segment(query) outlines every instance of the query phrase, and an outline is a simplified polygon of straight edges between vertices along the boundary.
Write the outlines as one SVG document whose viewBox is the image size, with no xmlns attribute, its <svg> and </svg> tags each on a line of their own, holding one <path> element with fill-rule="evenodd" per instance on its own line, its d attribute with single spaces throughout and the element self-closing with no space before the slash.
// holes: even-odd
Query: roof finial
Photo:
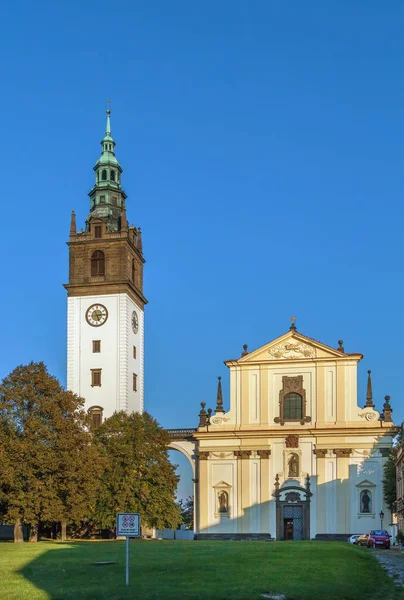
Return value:
<svg viewBox="0 0 404 600">
<path fill-rule="evenodd" d="M 297 331 L 297 329 L 295 325 L 296 317 L 292 316 L 291 319 L 291 323 L 292 323 L 289 329 L 292 331 Z"/>
<path fill-rule="evenodd" d="M 70 235 L 72 236 L 76 235 L 76 221 L 75 212 L 76 211 L 72 210 L 70 228 Z"/>
<path fill-rule="evenodd" d="M 107 102 L 107 106 L 106 115 L 107 113 L 106 122 L 106 135 L 109 136 L 111 135 L 110 118 L 110 113 L 111 113 L 110 109 L 110 105 L 111 101 L 109 97 L 106 102 Z"/>
<path fill-rule="evenodd" d="M 343 342 L 344 344 L 343 340 L 338 340 L 338 342 L 339 346 L 337 350 L 341 352 L 342 353 L 346 352 L 344 351 Z"/>
<path fill-rule="evenodd" d="M 388 396 L 385 396 L 385 402 L 383 406 L 383 411 L 381 416 L 383 421 L 388 422 L 392 422 L 392 418 L 391 416 L 393 411 L 392 410 L 390 403 L 390 396 L 386 395 Z"/>
<path fill-rule="evenodd" d="M 366 402 L 365 407 L 375 408 L 374 407 L 372 392 L 371 372 L 371 371 L 372 370 L 368 370 L 367 392 L 366 397 Z"/>
<path fill-rule="evenodd" d="M 215 412 L 218 413 L 223 413 L 225 412 L 223 408 L 222 388 L 221 383 L 221 376 L 219 376 L 218 379 L 217 399 L 217 403 Z"/>
<path fill-rule="evenodd" d="M 242 357 L 247 355 L 248 353 L 248 346 L 249 345 L 245 344 L 243 346 L 243 351 L 241 355 Z"/>
</svg>

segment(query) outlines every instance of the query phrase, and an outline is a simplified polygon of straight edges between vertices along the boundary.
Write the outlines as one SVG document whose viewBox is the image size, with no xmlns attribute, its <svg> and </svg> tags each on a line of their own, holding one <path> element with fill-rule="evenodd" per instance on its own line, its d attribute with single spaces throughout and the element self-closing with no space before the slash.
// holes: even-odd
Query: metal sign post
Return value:
<svg viewBox="0 0 404 600">
<path fill-rule="evenodd" d="M 122 536 L 126 536 L 126 585 L 129 585 L 129 542 L 131 537 L 140 537 L 140 515 L 137 513 L 118 513 L 117 518 L 116 533 L 117 537 Z"/>
</svg>

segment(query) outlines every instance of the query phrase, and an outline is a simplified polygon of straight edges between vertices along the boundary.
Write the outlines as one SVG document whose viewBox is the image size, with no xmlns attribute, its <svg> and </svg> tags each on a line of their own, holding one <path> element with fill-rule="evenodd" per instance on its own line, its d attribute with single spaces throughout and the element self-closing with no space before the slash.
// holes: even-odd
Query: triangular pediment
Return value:
<svg viewBox="0 0 404 600">
<path fill-rule="evenodd" d="M 347 358 L 348 355 L 341 351 L 330 347 L 304 335 L 294 330 L 290 330 L 285 334 L 263 346 L 241 357 L 237 362 L 245 364 L 250 362 L 252 363 L 272 361 L 304 360 L 325 359 L 329 358 L 333 360 L 338 359 Z M 354 355 L 360 357 L 362 355 Z"/>
<path fill-rule="evenodd" d="M 356 485 L 356 487 L 361 488 L 363 488 L 376 487 L 376 485 L 368 480 L 366 479 Z"/>
<path fill-rule="evenodd" d="M 217 488 L 224 489 L 231 488 L 232 486 L 228 483 L 224 481 L 221 481 L 213 486 L 216 490 Z"/>
</svg>

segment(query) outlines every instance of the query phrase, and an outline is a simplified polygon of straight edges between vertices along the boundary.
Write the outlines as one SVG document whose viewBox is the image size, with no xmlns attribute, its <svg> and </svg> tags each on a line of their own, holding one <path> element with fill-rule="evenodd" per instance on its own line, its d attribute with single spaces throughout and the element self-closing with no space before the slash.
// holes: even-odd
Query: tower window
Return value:
<svg viewBox="0 0 404 600">
<path fill-rule="evenodd" d="M 102 424 L 103 410 L 101 407 L 93 407 L 89 409 L 90 421 L 92 430 L 97 428 Z"/>
<path fill-rule="evenodd" d="M 101 174 L 101 178 L 104 182 L 105 181 L 107 180 L 107 173 L 106 169 L 103 169 Z"/>
<path fill-rule="evenodd" d="M 136 359 L 136 346 L 133 346 L 133 358 Z"/>
<path fill-rule="evenodd" d="M 115 171 L 113 170 L 111 170 L 111 181 L 115 181 Z"/>
<path fill-rule="evenodd" d="M 100 369 L 91 369 L 91 387 L 101 387 L 101 376 L 102 370 Z"/>
<path fill-rule="evenodd" d="M 132 259 L 132 281 L 135 282 L 135 261 L 136 260 Z"/>
<path fill-rule="evenodd" d="M 100 197 L 100 202 L 101 204 L 105 203 L 105 197 L 106 196 L 102 195 Z"/>
<path fill-rule="evenodd" d="M 133 391 L 137 391 L 137 375 L 135 374 L 133 374 Z"/>
<path fill-rule="evenodd" d="M 102 236 L 102 231 L 101 226 L 95 226 L 94 231 L 94 237 L 97 238 L 101 238 Z"/>
<path fill-rule="evenodd" d="M 93 349 L 93 353 L 100 353 L 101 351 L 101 341 L 99 340 L 93 340 L 92 343 Z"/>
<path fill-rule="evenodd" d="M 105 256 L 103 252 L 98 250 L 92 254 L 91 259 L 91 276 L 105 276 Z"/>
</svg>

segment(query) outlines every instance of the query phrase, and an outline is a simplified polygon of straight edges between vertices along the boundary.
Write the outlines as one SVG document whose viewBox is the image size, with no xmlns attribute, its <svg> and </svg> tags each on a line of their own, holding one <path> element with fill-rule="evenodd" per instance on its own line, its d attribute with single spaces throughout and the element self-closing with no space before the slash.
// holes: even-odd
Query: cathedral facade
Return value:
<svg viewBox="0 0 404 600">
<path fill-rule="evenodd" d="M 126 195 L 121 185 L 122 169 L 115 155 L 115 142 L 111 134 L 109 109 L 106 118 L 106 131 L 101 143 L 101 155 L 94 166 L 95 182 L 89 194 L 90 206 L 84 230 L 77 231 L 74 210 L 71 217 L 69 248 L 69 281 L 66 287 L 68 294 L 67 341 L 67 387 L 85 399 L 85 407 L 91 414 L 93 425 L 97 426 L 116 411 L 142 412 L 144 401 L 144 307 L 147 302 L 143 294 L 143 263 L 142 234 L 140 228 L 129 226 L 126 211 Z"/>
<path fill-rule="evenodd" d="M 230 374 L 230 409 L 225 413 L 219 379 L 216 411 L 208 411 L 202 404 L 198 428 L 191 430 L 172 430 L 172 447 L 187 455 L 194 467 L 195 517 L 195 532 L 198 539 L 227 538 L 326 539 L 345 539 L 349 535 L 380 527 L 379 515 L 382 510 L 389 520 L 389 512 L 383 500 L 383 466 L 388 457 L 397 428 L 392 424 L 392 409 L 387 395 L 382 411 L 377 411 L 373 402 L 371 380 L 369 371 L 366 400 L 361 407 L 357 397 L 357 370 L 362 354 L 346 352 L 341 341 L 336 349 L 299 333 L 293 323 L 288 333 L 249 353 L 246 345 L 240 358 L 226 361 Z"/>
</svg>

